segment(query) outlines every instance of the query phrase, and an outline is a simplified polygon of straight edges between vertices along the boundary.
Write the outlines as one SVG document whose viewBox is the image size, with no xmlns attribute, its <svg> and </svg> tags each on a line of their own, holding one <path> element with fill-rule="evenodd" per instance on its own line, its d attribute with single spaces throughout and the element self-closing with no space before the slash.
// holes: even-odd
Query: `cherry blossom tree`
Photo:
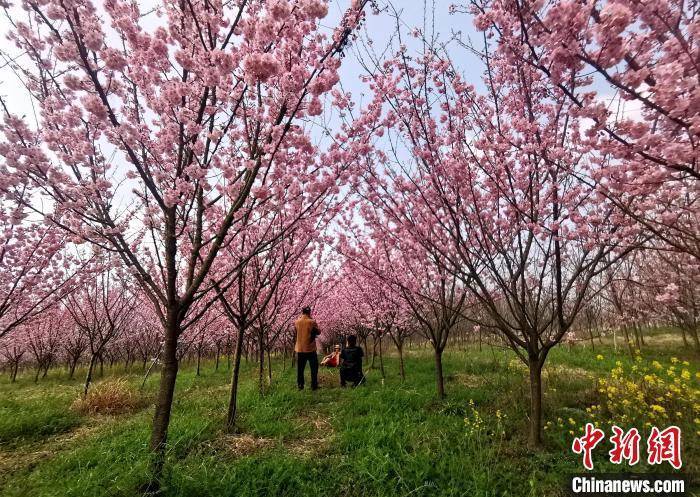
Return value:
<svg viewBox="0 0 700 497">
<path fill-rule="evenodd" d="M 374 338 L 372 360 L 373 366 L 377 345 L 379 346 L 380 370 L 384 378 L 382 342 L 385 337 L 389 338 L 396 347 L 399 359 L 399 374 L 405 381 L 404 348 L 405 340 L 415 331 L 410 321 L 415 320 L 411 305 L 416 303 L 417 297 L 409 292 L 405 284 L 397 280 L 397 274 L 400 270 L 392 274 L 377 269 L 373 270 L 368 265 L 371 261 L 359 257 L 362 262 L 356 262 L 360 254 L 355 252 L 353 259 L 348 260 L 343 270 L 345 291 L 352 296 L 347 300 L 353 301 L 353 310 L 368 323 Z M 431 325 L 424 329 L 431 330 Z M 414 276 L 406 274 L 409 279 Z M 439 383 L 442 375 L 438 375 Z"/>
<path fill-rule="evenodd" d="M 71 290 L 74 278 L 81 268 L 68 253 L 68 237 L 57 228 L 31 218 L 22 204 L 7 198 L 0 198 L 0 338 L 46 311 Z M 24 198 L 25 194 L 18 194 L 20 198 Z"/>
<path fill-rule="evenodd" d="M 629 308 L 637 311 L 642 319 L 648 322 L 652 320 L 665 321 L 680 329 L 685 345 L 689 347 L 688 336 L 696 353 L 700 353 L 700 280 L 700 266 L 695 258 L 685 253 L 662 250 L 649 250 L 640 255 L 634 274 L 635 295 L 625 303 L 629 304 Z"/>
<path fill-rule="evenodd" d="M 333 282 L 329 275 L 329 263 L 323 260 L 322 245 L 318 243 L 317 236 L 312 236 L 314 240 L 304 248 L 305 243 L 298 240 L 294 240 L 302 250 L 300 255 L 294 260 L 286 261 L 287 269 L 283 274 L 278 273 L 279 281 L 272 288 L 271 299 L 267 300 L 259 300 L 257 306 L 260 311 L 256 326 L 259 350 L 259 390 L 264 393 L 263 377 L 264 369 L 264 359 L 263 354 L 267 354 L 268 383 L 272 383 L 271 351 L 276 347 L 284 349 L 287 332 L 293 329 L 293 323 L 303 307 L 308 305 L 313 309 L 315 318 L 322 330 L 326 327 L 325 314 L 317 312 L 319 302 L 326 298 L 326 294 L 331 291 Z M 291 335 L 295 338 L 295 332 Z"/>
<path fill-rule="evenodd" d="M 13 384 L 16 380 L 19 368 L 27 354 L 27 347 L 25 333 L 23 333 L 23 327 L 19 327 L 19 331 L 13 335 L 11 340 L 6 337 L 0 339 L 0 354 L 2 354 L 3 362 L 3 366 L 9 368 L 10 374 L 10 379 Z"/>
<path fill-rule="evenodd" d="M 296 124 L 297 118 L 317 115 L 322 109 L 321 98 L 337 84 L 341 53 L 361 18 L 366 0 L 354 0 L 336 29 L 326 35 L 318 26 L 329 8 L 323 0 L 241 0 L 230 3 L 203 1 L 156 4 L 151 14 L 142 12 L 136 3 L 82 0 L 74 2 L 22 2 L 27 19 L 11 12 L 11 39 L 26 57 L 13 65 L 36 103 L 40 120 L 35 128 L 6 110 L 0 130 L 5 137 L 1 152 L 10 184 L 22 184 L 52 201 L 45 211 L 32 202 L 24 202 L 75 238 L 117 253 L 153 304 L 164 330 L 161 378 L 150 445 L 153 456 L 153 489 L 161 476 L 177 370 L 177 341 L 188 320 L 199 317 L 189 312 L 195 301 L 208 298 L 213 302 L 215 292 L 208 276 L 220 252 L 231 242 L 231 229 L 257 208 L 256 200 L 298 189 L 313 167 L 315 186 L 335 181 L 314 164 L 303 165 L 286 159 L 296 151 L 313 148 L 304 128 Z"/>
<path fill-rule="evenodd" d="M 76 367 L 87 350 L 89 345 L 88 337 L 84 330 L 74 322 L 68 312 L 64 309 L 62 309 L 64 320 L 68 321 L 61 336 L 61 346 L 65 360 L 68 366 L 69 379 L 73 380 L 75 373 Z"/>
<path fill-rule="evenodd" d="M 76 326 L 80 328 L 87 338 L 90 357 L 82 396 L 86 396 L 93 377 L 94 368 L 98 360 L 103 361 L 106 348 L 112 342 L 123 332 L 131 326 L 135 308 L 134 296 L 126 281 L 122 279 L 112 270 L 108 268 L 84 282 L 81 288 L 66 297 L 65 306 Z"/>
<path fill-rule="evenodd" d="M 143 371 L 146 371 L 147 362 L 158 357 L 162 349 L 163 337 L 161 324 L 157 315 L 153 309 L 151 304 L 145 296 L 137 296 L 138 303 L 135 311 L 134 324 L 130 329 L 126 330 L 125 337 L 131 340 L 135 343 L 137 356 L 141 363 Z"/>
<path fill-rule="evenodd" d="M 700 98 L 696 91 L 698 75 L 696 30 L 698 22 L 695 3 L 676 0 L 666 2 L 617 0 L 535 2 L 512 0 L 474 0 L 465 5 L 453 7 L 453 11 L 471 12 L 475 25 L 493 39 L 496 51 L 513 63 L 524 63 L 542 74 L 550 84 L 569 100 L 571 115 L 586 119 L 589 124 L 584 141 L 589 146 L 610 156 L 610 161 L 592 178 L 598 189 L 636 222 L 676 249 L 700 258 L 699 206 L 697 199 L 700 174 L 698 139 L 700 132 Z"/>
<path fill-rule="evenodd" d="M 60 343 L 62 338 L 63 330 L 65 323 L 57 309 L 54 308 L 44 313 L 27 324 L 28 342 L 28 350 L 32 358 L 36 369 L 34 381 L 38 381 L 40 374 L 42 378 L 46 377 L 49 369 L 59 358 Z"/>
<path fill-rule="evenodd" d="M 312 288 L 312 282 L 298 277 L 307 274 L 304 270 L 315 247 L 314 239 L 318 237 L 312 213 L 305 210 L 306 221 L 300 223 L 298 213 L 292 213 L 292 224 L 287 223 L 284 216 L 278 213 L 265 221 L 260 220 L 255 230 L 251 229 L 240 240 L 235 252 L 232 245 L 226 250 L 227 261 L 224 267 L 236 267 L 236 277 L 226 286 L 216 285 L 219 300 L 225 315 L 236 329 L 237 334 L 226 427 L 228 431 L 234 431 L 237 409 L 237 398 L 240 364 L 245 336 L 253 329 L 256 333 L 259 364 L 259 387 L 262 392 L 265 345 L 265 338 L 270 330 L 265 315 L 271 303 L 278 303 L 280 285 L 299 285 L 299 289 Z M 252 256 L 248 244 L 260 246 L 262 240 L 268 240 L 266 249 Z M 321 219 L 328 212 L 323 209 Z"/>
<path fill-rule="evenodd" d="M 607 166 L 610 156 L 598 154 L 585 140 L 586 128 L 568 96 L 527 63 L 486 50 L 481 53 L 486 90 L 483 95 L 463 80 L 448 51 L 426 41 L 424 49 L 413 56 L 402 43 L 387 61 L 368 57 L 368 81 L 375 98 L 347 129 L 350 136 L 361 136 L 378 151 L 370 156 L 358 190 L 369 207 L 364 209 L 367 219 L 378 218 L 373 226 L 387 226 L 382 235 L 398 233 L 387 245 L 402 243 L 401 254 L 424 251 L 434 260 L 438 282 L 451 275 L 470 296 L 470 302 L 488 311 L 489 322 L 475 324 L 495 327 L 528 368 L 531 395 L 529 444 L 541 445 L 542 393 L 541 371 L 550 350 L 563 340 L 590 295 L 590 282 L 637 245 L 638 230 L 612 202 L 585 181 Z M 570 91 L 575 91 L 576 81 L 567 81 Z M 444 305 L 461 313 L 458 306 Z"/>
</svg>

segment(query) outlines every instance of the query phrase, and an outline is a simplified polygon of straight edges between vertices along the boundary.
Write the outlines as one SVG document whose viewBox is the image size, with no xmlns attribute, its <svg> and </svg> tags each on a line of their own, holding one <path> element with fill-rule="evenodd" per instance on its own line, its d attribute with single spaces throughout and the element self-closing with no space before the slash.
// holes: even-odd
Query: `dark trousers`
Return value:
<svg viewBox="0 0 700 497">
<path fill-rule="evenodd" d="M 304 373 L 307 361 L 309 361 L 311 373 L 311 386 L 312 390 L 318 389 L 318 370 L 319 364 L 316 352 L 297 352 L 297 384 L 300 389 L 304 389 Z"/>
<path fill-rule="evenodd" d="M 346 386 L 347 382 L 351 382 L 354 386 L 358 386 L 361 382 L 363 378 L 363 374 L 361 368 L 348 368 L 350 369 L 340 368 L 340 378 L 341 386 Z"/>
</svg>

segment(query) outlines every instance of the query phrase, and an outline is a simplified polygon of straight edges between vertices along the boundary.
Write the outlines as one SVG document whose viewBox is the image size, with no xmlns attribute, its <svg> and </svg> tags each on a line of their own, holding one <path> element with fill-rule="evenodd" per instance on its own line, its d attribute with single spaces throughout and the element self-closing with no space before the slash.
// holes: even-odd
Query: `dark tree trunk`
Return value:
<svg viewBox="0 0 700 497">
<path fill-rule="evenodd" d="M 641 351 L 642 347 L 642 344 L 640 338 L 639 329 L 635 322 L 632 327 L 634 333 L 636 350 Z"/>
<path fill-rule="evenodd" d="M 86 397 L 88 392 L 89 387 L 92 381 L 93 372 L 97 359 L 97 354 L 92 354 L 91 357 L 86 375 L 85 383 L 84 386 L 83 397 Z"/>
<path fill-rule="evenodd" d="M 263 340 L 264 342 L 262 331 L 259 335 L 258 350 L 258 359 L 259 365 L 258 369 L 259 391 L 260 395 L 264 395 L 265 391 L 264 384 L 264 371 L 265 355 L 265 351 L 263 345 Z"/>
<path fill-rule="evenodd" d="M 637 327 L 641 343 L 642 346 L 646 346 L 645 340 L 644 337 L 643 329 L 641 325 L 637 325 Z"/>
<path fill-rule="evenodd" d="M 244 333 L 245 329 L 241 325 L 239 332 L 234 353 L 233 370 L 230 393 L 226 424 L 226 431 L 232 434 L 235 430 L 235 424 L 237 408 L 237 393 L 240 370 Z"/>
<path fill-rule="evenodd" d="M 631 356 L 634 356 L 634 351 L 632 348 L 632 340 L 630 340 L 630 335 L 628 329 L 627 331 L 627 326 L 623 326 L 622 329 L 625 335 L 625 342 L 627 342 L 627 348 L 629 351 Z"/>
<path fill-rule="evenodd" d="M 682 327 L 680 327 L 684 344 L 684 345 L 686 348 L 690 347 L 690 345 L 688 341 L 684 327 L 680 326 Z"/>
<path fill-rule="evenodd" d="M 218 371 L 219 367 L 220 355 L 220 348 L 217 344 L 216 350 L 215 369 L 215 371 Z"/>
<path fill-rule="evenodd" d="M 201 348 L 198 348 L 197 351 L 197 359 L 196 376 L 200 376 L 201 355 Z"/>
<path fill-rule="evenodd" d="M 266 350 L 267 355 L 267 359 L 268 379 L 268 385 L 271 386 L 272 384 L 272 377 L 271 356 L 271 352 L 269 346 Z"/>
<path fill-rule="evenodd" d="M 528 442 L 531 448 L 539 448 L 542 444 L 541 430 L 542 420 L 542 383 L 541 379 L 542 363 L 536 358 L 530 358 L 529 363 L 530 399 L 530 421 Z"/>
<path fill-rule="evenodd" d="M 166 323 L 164 347 L 162 353 L 161 379 L 157 396 L 150 443 L 152 480 L 151 487 L 158 489 L 165 461 L 167 438 L 173 400 L 178 370 L 177 344 L 179 333 L 179 327 L 180 323 L 178 319 L 179 309 L 174 306 L 169 310 Z"/>
<path fill-rule="evenodd" d="M 592 351 L 595 351 L 594 338 L 593 331 L 591 327 L 588 327 L 589 334 Z"/>
<path fill-rule="evenodd" d="M 700 338 L 698 332 L 697 327 L 693 326 L 689 330 L 691 337 L 693 340 L 695 347 L 696 352 L 700 353 Z"/>
<path fill-rule="evenodd" d="M 382 337 L 379 337 L 379 355 L 380 369 L 383 380 L 385 377 L 385 371 L 383 361 Z"/>
<path fill-rule="evenodd" d="M 435 365 L 436 381 L 438 397 L 443 400 L 446 397 L 444 384 L 444 380 L 442 360 L 442 350 L 436 349 L 434 354 L 435 360 Z"/>
<path fill-rule="evenodd" d="M 11 382 L 15 383 L 18 372 L 19 361 L 18 363 L 18 361 L 14 363 L 11 375 Z"/>
<path fill-rule="evenodd" d="M 400 375 L 403 382 L 406 378 L 405 374 L 405 370 L 403 352 L 403 345 L 397 343 L 397 347 L 399 359 Z"/>
</svg>

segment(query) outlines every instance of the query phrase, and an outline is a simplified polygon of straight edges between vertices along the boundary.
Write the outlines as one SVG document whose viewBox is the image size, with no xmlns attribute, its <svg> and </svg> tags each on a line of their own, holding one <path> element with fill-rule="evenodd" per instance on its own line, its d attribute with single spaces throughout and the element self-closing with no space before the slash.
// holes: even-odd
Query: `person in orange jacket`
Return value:
<svg viewBox="0 0 700 497">
<path fill-rule="evenodd" d="M 318 326 L 315 320 L 311 318 L 311 310 L 309 306 L 302 308 L 302 314 L 295 322 L 296 335 L 295 350 L 297 357 L 297 385 L 299 390 L 304 390 L 304 374 L 307 362 L 309 363 L 311 372 L 311 389 L 314 390 L 318 389 L 318 368 L 319 364 L 318 359 L 315 339 L 320 333 Z"/>
</svg>

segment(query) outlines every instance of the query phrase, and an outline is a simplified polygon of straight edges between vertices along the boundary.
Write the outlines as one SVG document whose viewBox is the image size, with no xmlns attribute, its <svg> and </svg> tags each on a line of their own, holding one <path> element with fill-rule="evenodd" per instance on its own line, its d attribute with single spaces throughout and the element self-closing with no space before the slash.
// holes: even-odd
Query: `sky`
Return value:
<svg viewBox="0 0 700 497">
<path fill-rule="evenodd" d="M 453 36 L 458 35 L 465 39 L 478 39 L 479 35 L 473 26 L 470 18 L 463 14 L 449 15 L 449 7 L 455 0 L 434 0 L 430 3 L 419 0 L 394 0 L 390 2 L 381 0 L 377 2 L 381 8 L 379 14 L 373 13 L 371 8 L 367 10 L 366 21 L 360 32 L 360 38 L 351 48 L 341 68 L 343 85 L 350 89 L 362 87 L 356 80 L 363 69 L 358 59 L 364 49 L 363 45 L 370 39 L 374 48 L 379 52 L 390 41 L 396 29 L 395 22 L 391 15 L 392 9 L 399 13 L 403 30 L 409 32 L 416 27 L 428 35 L 433 33 L 442 40 L 447 40 Z M 348 1 L 333 0 L 329 15 L 323 23 L 327 25 L 337 24 L 342 5 L 346 5 Z M 464 52 L 463 57 L 457 57 L 456 63 L 468 73 L 470 68 L 474 69 L 475 58 Z M 478 84 L 482 71 L 478 69 L 475 73 L 467 76 L 471 83 Z M 405 36 L 404 40 L 410 48 L 418 49 L 418 43 L 411 36 Z"/>
</svg>

